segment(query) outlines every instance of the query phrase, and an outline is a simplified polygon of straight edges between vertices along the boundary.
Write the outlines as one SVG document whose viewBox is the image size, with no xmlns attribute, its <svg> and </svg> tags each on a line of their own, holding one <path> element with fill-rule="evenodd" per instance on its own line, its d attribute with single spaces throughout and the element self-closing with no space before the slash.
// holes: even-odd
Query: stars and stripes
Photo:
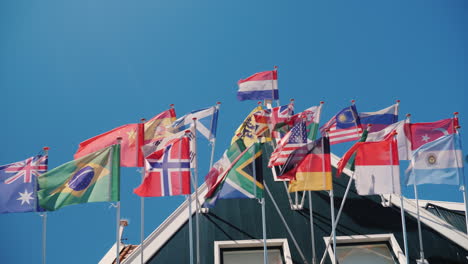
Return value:
<svg viewBox="0 0 468 264">
<path fill-rule="evenodd" d="M 47 156 L 38 156 L 34 157 L 31 157 L 23 161 L 13 163 L 7 166 L 3 171 L 8 174 L 13 174 L 3 182 L 6 184 L 10 184 L 22 178 L 24 183 L 30 183 L 32 180 L 32 176 L 37 177 L 41 174 L 47 171 Z"/>
<path fill-rule="evenodd" d="M 308 139 L 307 136 L 306 125 L 304 121 L 301 121 L 296 124 L 280 141 L 274 152 L 271 155 L 268 167 L 274 166 L 278 166 L 283 165 L 287 160 L 289 156 L 293 151 L 298 149 L 305 145 Z"/>
</svg>

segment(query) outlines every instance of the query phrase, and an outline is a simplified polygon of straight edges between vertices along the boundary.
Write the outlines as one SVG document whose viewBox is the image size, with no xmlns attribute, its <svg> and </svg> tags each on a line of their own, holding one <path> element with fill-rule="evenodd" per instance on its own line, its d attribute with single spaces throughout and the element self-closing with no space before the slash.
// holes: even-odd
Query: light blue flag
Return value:
<svg viewBox="0 0 468 264">
<path fill-rule="evenodd" d="M 197 118 L 196 125 L 197 130 L 200 133 L 210 141 L 212 142 L 216 139 L 216 134 L 218 115 L 219 108 L 216 106 L 206 108 L 202 109 L 193 111 L 181 117 L 174 122 L 171 126 L 175 133 L 177 131 L 182 131 L 188 129 L 193 123 L 193 118 Z"/>
<path fill-rule="evenodd" d="M 462 153 L 460 139 L 458 134 L 449 134 L 429 143 L 422 145 L 421 147 L 414 151 L 412 159 L 407 171 L 406 170 L 406 185 L 418 184 L 436 184 L 459 185 L 463 185 L 463 166 Z"/>
</svg>

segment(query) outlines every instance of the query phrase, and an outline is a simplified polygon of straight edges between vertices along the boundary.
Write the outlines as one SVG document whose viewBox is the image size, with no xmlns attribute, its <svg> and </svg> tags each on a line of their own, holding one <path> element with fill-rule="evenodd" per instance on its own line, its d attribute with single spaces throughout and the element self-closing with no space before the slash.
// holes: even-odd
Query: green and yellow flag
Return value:
<svg viewBox="0 0 468 264">
<path fill-rule="evenodd" d="M 62 165 L 38 177 L 39 188 L 38 195 L 40 206 L 49 211 L 53 211 L 68 205 L 84 203 L 108 201 L 120 201 L 120 145 L 113 145 Z"/>
<path fill-rule="evenodd" d="M 271 141 L 271 136 L 265 136 L 262 131 L 268 130 L 268 123 L 258 123 L 254 117 L 254 114 L 262 110 L 262 106 L 258 106 L 252 110 L 250 114 L 246 117 L 244 121 L 237 129 L 234 136 L 231 141 L 232 145 L 236 140 L 241 139 L 247 148 L 251 146 L 257 142 L 264 142 Z"/>
</svg>

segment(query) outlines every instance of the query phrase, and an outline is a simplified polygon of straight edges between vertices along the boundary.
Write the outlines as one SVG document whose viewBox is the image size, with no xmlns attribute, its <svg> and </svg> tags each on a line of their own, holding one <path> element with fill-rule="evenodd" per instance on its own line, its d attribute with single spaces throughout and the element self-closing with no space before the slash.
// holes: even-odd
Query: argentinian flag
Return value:
<svg viewBox="0 0 468 264">
<path fill-rule="evenodd" d="M 438 184 L 459 185 L 463 185 L 463 164 L 462 153 L 459 135 L 457 133 L 446 135 L 436 140 L 421 146 L 421 147 L 414 151 L 411 163 L 406 173 L 406 185 L 417 184 Z"/>
</svg>

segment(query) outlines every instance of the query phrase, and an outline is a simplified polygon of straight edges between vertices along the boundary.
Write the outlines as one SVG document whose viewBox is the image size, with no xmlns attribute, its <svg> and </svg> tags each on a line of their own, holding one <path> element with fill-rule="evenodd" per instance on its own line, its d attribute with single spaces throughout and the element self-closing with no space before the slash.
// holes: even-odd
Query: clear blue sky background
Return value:
<svg viewBox="0 0 468 264">
<path fill-rule="evenodd" d="M 166 109 L 173 102 L 179 116 L 189 111 L 222 102 L 215 158 L 219 158 L 228 145 L 234 130 L 255 105 L 255 101 L 239 102 L 236 98 L 236 81 L 256 72 L 270 70 L 278 64 L 281 103 L 295 97 L 297 112 L 325 100 L 322 123 L 355 99 L 359 111 L 375 111 L 401 100 L 400 119 L 411 112 L 413 122 L 428 122 L 451 117 L 454 111 L 459 111 L 464 143 L 468 142 L 464 128 L 467 124 L 468 52 L 468 2 L 460 0 L 446 1 L 302 1 L 246 1 L 182 0 L 160 1 L 148 0 L 132 1 L 108 0 L 54 1 L 0 1 L 0 87 L 3 99 L 0 105 L 1 141 L 0 165 L 15 162 L 36 154 L 45 146 L 50 146 L 49 167 L 53 168 L 72 159 L 79 142 L 123 124 L 138 122 L 141 117 L 149 118 Z M 47 263 L 97 263 L 115 241 L 115 210 L 107 202 L 66 207 L 49 214 L 47 244 Z M 0 215 L 0 263 L 41 263 L 41 218 L 34 213 Z M 122 173 L 122 217 L 131 220 L 125 234 L 127 243 L 139 244 L 139 198 L 131 192 L 140 182 L 140 175 L 135 168 L 123 168 Z M 150 233 L 183 201 L 183 197 L 146 199 L 146 236 Z M 462 195 L 454 186 L 425 186 L 420 188 L 420 198 L 462 202 Z M 209 165 L 209 149 L 207 141 L 199 140 L 200 180 L 204 177 Z M 340 155 L 351 145 L 332 146 L 332 151 Z M 406 197 L 413 197 L 412 189 L 406 189 Z"/>
</svg>

